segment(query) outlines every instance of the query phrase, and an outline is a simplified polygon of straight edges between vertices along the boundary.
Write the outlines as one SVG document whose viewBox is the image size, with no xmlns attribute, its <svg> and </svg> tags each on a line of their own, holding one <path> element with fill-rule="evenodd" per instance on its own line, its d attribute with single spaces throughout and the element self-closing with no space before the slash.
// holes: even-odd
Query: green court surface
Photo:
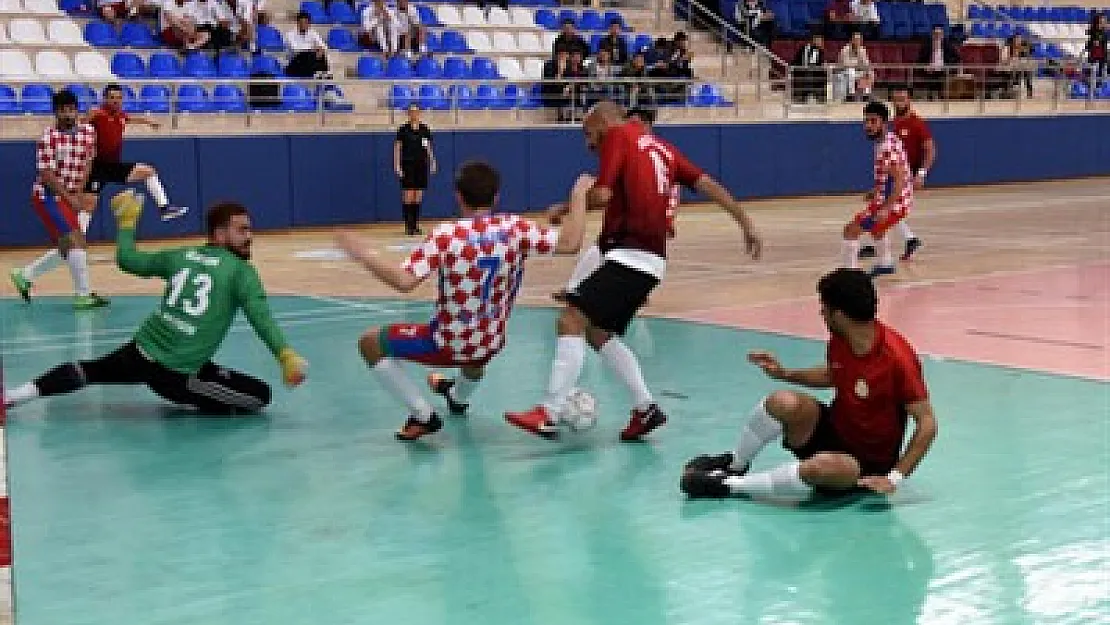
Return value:
<svg viewBox="0 0 1110 625">
<path fill-rule="evenodd" d="M 503 410 L 531 406 L 545 386 L 553 345 L 553 311 L 523 308 L 515 312 L 508 347 L 492 366 L 469 419 L 449 419 L 443 432 L 413 445 L 393 440 L 404 413 L 376 383 L 358 357 L 355 339 L 369 325 L 426 319 L 425 303 L 281 297 L 272 302 L 293 343 L 311 362 L 309 382 L 295 391 L 276 389 L 274 406 L 261 417 L 213 418 L 170 409 L 142 388 L 94 389 L 12 410 L 7 427 L 17 625 L 238 625 L 443 624 L 476 625 L 832 624 L 836 625 L 1106 623 L 1110 612 L 1110 443 L 1106 384 L 974 364 L 926 360 L 926 372 L 940 424 L 940 437 L 918 473 L 894 496 L 804 502 L 686 501 L 677 488 L 680 466 L 694 454 L 731 448 L 743 415 L 775 385 L 743 360 L 747 349 L 768 347 L 793 366 L 820 361 L 824 347 L 817 342 L 666 320 L 639 320 L 628 338 L 671 421 L 645 444 L 621 444 L 616 435 L 627 419 L 625 393 L 595 358 L 588 357 L 582 385 L 597 395 L 603 412 L 597 429 L 556 443 L 533 438 L 503 422 Z M 103 353 L 128 337 L 155 299 L 118 297 L 110 310 L 75 316 L 66 299 L 2 302 L 4 376 L 9 384 L 22 382 L 61 360 Z M 279 368 L 242 321 L 217 360 L 276 382 Z M 772 466 L 788 457 L 777 445 L 756 460 L 756 468 Z"/>
</svg>

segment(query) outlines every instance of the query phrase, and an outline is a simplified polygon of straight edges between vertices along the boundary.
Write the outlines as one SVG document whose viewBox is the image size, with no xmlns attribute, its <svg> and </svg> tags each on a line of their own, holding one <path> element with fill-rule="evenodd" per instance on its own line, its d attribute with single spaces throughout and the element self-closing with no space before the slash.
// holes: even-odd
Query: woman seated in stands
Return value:
<svg viewBox="0 0 1110 625">
<path fill-rule="evenodd" d="M 840 72 L 839 77 L 842 82 L 842 93 L 846 93 L 846 101 L 851 102 L 859 100 L 865 101 L 869 99 L 874 80 L 874 76 L 866 49 L 863 45 L 863 38 L 861 32 L 854 32 L 848 44 L 841 49 L 839 57 Z"/>
</svg>

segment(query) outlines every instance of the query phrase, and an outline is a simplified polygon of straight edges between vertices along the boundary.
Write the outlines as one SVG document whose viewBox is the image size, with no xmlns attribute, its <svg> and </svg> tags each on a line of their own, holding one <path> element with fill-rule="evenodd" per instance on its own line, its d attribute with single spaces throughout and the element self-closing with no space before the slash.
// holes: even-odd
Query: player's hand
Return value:
<svg viewBox="0 0 1110 625">
<path fill-rule="evenodd" d="M 431 176 L 436 174 L 438 169 L 437 165 L 438 164 L 434 162 L 430 164 L 430 172 Z"/>
<path fill-rule="evenodd" d="M 746 253 L 757 261 L 761 256 L 763 244 L 762 239 L 758 232 L 753 228 L 744 229 L 745 249 Z"/>
<path fill-rule="evenodd" d="M 564 202 L 551 205 L 546 209 L 545 214 L 548 221 L 551 225 L 556 226 L 561 224 L 564 216 L 569 212 L 569 205 Z"/>
<path fill-rule="evenodd" d="M 864 198 L 866 202 L 870 202 L 874 200 L 876 197 L 876 193 L 874 190 L 870 190 L 865 194 Z"/>
<path fill-rule="evenodd" d="M 596 183 L 596 177 L 588 173 L 582 173 L 577 178 L 572 188 L 571 195 L 574 196 L 587 193 Z"/>
<path fill-rule="evenodd" d="M 748 361 L 757 366 L 769 377 L 775 379 L 780 380 L 784 377 L 785 371 L 781 364 L 773 354 L 766 351 L 757 350 L 749 352 L 748 357 Z"/>
<path fill-rule="evenodd" d="M 395 169 L 395 175 L 399 178 L 403 178 L 403 172 L 400 166 L 396 166 Z"/>
<path fill-rule="evenodd" d="M 915 188 L 920 188 L 924 186 L 925 182 L 925 173 L 922 171 L 915 176 L 914 175 L 913 184 Z"/>
<path fill-rule="evenodd" d="M 306 378 L 307 361 L 295 352 L 292 348 L 285 347 L 279 355 L 279 361 L 282 370 L 283 382 L 287 387 L 292 388 L 297 386 L 304 382 Z"/>
<path fill-rule="evenodd" d="M 882 494 L 889 495 L 895 492 L 896 487 L 886 476 L 862 476 L 857 482 L 857 486 L 868 489 L 874 492 Z"/>
<path fill-rule="evenodd" d="M 142 212 L 145 197 L 130 188 L 115 195 L 110 202 L 111 209 L 117 220 L 118 226 L 123 229 L 134 229 Z"/>
</svg>

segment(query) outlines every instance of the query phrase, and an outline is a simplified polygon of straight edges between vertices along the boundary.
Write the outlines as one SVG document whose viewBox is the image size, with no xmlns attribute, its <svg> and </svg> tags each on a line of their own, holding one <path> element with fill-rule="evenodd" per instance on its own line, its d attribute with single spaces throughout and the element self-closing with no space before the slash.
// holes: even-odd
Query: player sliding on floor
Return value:
<svg viewBox="0 0 1110 625">
<path fill-rule="evenodd" d="M 499 199 L 500 176 L 488 163 L 468 162 L 460 168 L 454 184 L 463 219 L 439 225 L 399 268 L 367 251 L 365 244 L 349 232 L 337 236 L 340 247 L 382 281 L 401 292 L 409 292 L 434 274 L 438 290 L 434 315 L 428 324 L 401 323 L 367 330 L 359 340 L 359 350 L 377 378 L 409 411 L 409 416 L 396 435 L 400 440 L 414 440 L 440 430 L 443 422 L 402 369 L 398 361 L 406 360 L 427 365 L 459 368 L 462 374 L 452 380 L 434 372 L 428 379 L 433 391 L 444 397 L 452 414 L 463 414 L 489 363 L 506 344 L 506 326 L 522 281 L 526 261 L 531 255 L 574 254 L 580 249 L 585 225 L 586 193 L 593 184 L 593 177 L 582 175 L 575 184 L 561 229 L 549 229 L 514 214 L 492 213 Z"/>
<path fill-rule="evenodd" d="M 4 402 L 9 407 L 40 397 L 47 397 L 75 391 L 89 385 L 121 385 L 144 384 L 167 401 L 193 407 L 208 413 L 262 410 L 271 400 L 271 388 L 260 379 L 214 364 L 210 359 L 222 343 L 238 311 L 242 310 L 254 329 L 280 363 L 285 383 L 294 387 L 304 380 L 306 363 L 291 348 L 271 315 L 264 288 L 254 267 L 250 263 L 252 236 L 250 217 L 246 208 L 236 203 L 221 203 L 210 208 L 207 214 L 207 244 L 141 253 L 135 247 L 135 228 L 143 208 L 143 198 L 129 190 L 115 196 L 110 203 L 118 222 L 116 262 L 122 271 L 141 277 L 160 277 L 168 282 L 158 310 L 151 314 L 129 342 L 99 359 L 60 364 L 33 381 L 5 391 Z"/>
</svg>

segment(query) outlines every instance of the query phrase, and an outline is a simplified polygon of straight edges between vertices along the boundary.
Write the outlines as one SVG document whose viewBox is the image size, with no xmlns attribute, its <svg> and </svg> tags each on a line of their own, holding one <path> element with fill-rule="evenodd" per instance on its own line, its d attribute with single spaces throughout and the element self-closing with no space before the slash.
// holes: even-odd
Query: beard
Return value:
<svg viewBox="0 0 1110 625">
<path fill-rule="evenodd" d="M 243 260 L 247 261 L 251 259 L 251 248 L 248 244 L 243 246 L 235 247 L 231 247 L 227 248 L 231 253 Z"/>
<path fill-rule="evenodd" d="M 883 130 L 873 132 L 871 131 L 865 131 L 867 136 L 870 140 L 875 141 L 879 140 L 883 135 Z"/>
</svg>

